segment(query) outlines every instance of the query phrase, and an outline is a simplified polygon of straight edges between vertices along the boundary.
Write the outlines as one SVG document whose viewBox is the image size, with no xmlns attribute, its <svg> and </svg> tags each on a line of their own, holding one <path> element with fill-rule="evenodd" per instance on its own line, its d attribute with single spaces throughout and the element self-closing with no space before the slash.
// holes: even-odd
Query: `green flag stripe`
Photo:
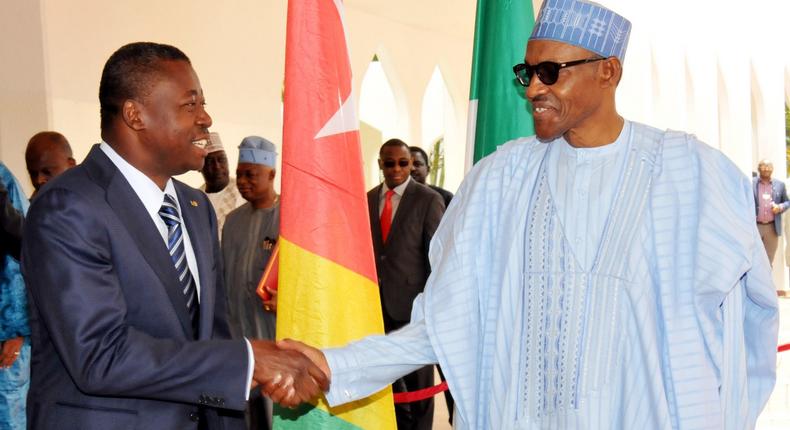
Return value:
<svg viewBox="0 0 790 430">
<path fill-rule="evenodd" d="M 295 409 L 291 409 L 283 408 L 275 404 L 274 407 L 274 418 L 273 427 L 279 430 L 329 429 L 336 430 L 364 430 L 359 427 L 332 415 L 310 404 L 303 404 Z"/>
<path fill-rule="evenodd" d="M 478 0 L 470 93 L 470 100 L 478 100 L 476 119 L 471 119 L 476 125 L 474 140 L 473 158 L 475 162 L 492 152 L 500 145 L 509 140 L 534 134 L 534 127 L 523 89 L 515 80 L 512 70 L 514 64 L 523 62 L 527 40 L 534 25 L 534 14 L 531 0 Z"/>
</svg>

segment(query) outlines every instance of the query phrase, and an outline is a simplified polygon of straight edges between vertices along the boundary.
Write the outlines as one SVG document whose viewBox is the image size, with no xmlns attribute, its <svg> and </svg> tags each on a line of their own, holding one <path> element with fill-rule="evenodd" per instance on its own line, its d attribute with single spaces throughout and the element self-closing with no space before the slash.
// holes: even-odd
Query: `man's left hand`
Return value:
<svg viewBox="0 0 790 430">
<path fill-rule="evenodd" d="M 264 308 L 267 312 L 271 312 L 276 314 L 277 310 L 277 296 L 278 292 L 276 289 L 272 289 L 267 286 L 264 287 L 270 298 L 267 300 L 263 300 L 263 304 Z"/>
</svg>

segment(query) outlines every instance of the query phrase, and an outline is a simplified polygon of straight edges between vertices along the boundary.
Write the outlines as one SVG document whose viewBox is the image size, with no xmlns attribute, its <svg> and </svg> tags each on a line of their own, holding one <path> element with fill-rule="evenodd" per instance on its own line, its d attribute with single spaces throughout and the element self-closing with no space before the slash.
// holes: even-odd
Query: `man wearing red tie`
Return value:
<svg viewBox="0 0 790 430">
<path fill-rule="evenodd" d="M 429 244 L 445 210 L 442 197 L 431 189 L 411 179 L 410 174 L 412 167 L 409 146 L 399 139 L 390 139 L 381 146 L 378 163 L 385 181 L 368 192 L 368 202 L 371 225 L 371 230 L 377 269 L 385 331 L 389 332 L 400 328 L 409 322 L 413 299 L 423 291 L 430 269 L 428 257 Z M 433 401 L 428 400 L 396 406 L 396 416 L 399 430 L 410 429 L 431 429 L 433 414 Z M 412 391 L 433 385 L 433 366 L 427 366 L 396 381 L 393 387 L 395 391 Z"/>
</svg>

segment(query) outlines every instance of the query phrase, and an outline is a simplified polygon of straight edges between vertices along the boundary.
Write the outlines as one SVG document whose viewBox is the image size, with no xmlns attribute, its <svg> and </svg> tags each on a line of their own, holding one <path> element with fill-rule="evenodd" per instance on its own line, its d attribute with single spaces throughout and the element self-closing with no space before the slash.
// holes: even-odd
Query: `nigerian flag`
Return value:
<svg viewBox="0 0 790 430">
<path fill-rule="evenodd" d="M 528 110 L 523 88 L 516 82 L 511 66 L 524 61 L 526 44 L 534 25 L 534 14 L 531 0 L 478 0 L 472 68 L 468 122 L 467 154 L 468 166 L 494 151 L 496 147 L 508 141 L 519 137 L 534 135 L 534 128 L 532 118 Z"/>
</svg>

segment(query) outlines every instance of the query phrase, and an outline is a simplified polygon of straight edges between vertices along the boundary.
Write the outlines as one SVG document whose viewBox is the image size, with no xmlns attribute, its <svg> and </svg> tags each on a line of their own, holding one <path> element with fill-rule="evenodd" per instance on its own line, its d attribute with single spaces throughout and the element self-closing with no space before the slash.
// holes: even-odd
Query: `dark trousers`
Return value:
<svg viewBox="0 0 790 430">
<path fill-rule="evenodd" d="M 433 398 L 428 399 L 416 402 L 396 404 L 395 406 L 396 418 L 398 430 L 432 430 L 434 405 Z M 414 391 L 430 387 L 434 385 L 434 381 L 433 364 L 419 369 L 397 380 L 392 386 L 394 392 Z M 384 311 L 384 320 L 385 332 L 389 332 L 404 326 L 406 322 L 392 320 Z"/>
<path fill-rule="evenodd" d="M 454 400 L 449 389 L 447 389 L 444 393 L 446 404 L 448 410 L 449 422 L 452 426 L 453 421 L 454 407 Z M 443 382 L 447 381 L 442 371 L 441 367 L 437 365 L 437 369 L 441 380 Z"/>
</svg>

